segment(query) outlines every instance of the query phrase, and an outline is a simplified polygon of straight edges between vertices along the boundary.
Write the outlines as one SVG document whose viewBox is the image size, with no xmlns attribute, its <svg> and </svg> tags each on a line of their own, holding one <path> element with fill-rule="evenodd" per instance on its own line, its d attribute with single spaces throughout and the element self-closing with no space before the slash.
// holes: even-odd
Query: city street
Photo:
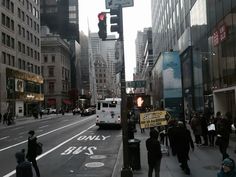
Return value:
<svg viewBox="0 0 236 177">
<path fill-rule="evenodd" d="M 14 158 L 15 152 L 19 151 L 23 148 L 27 149 L 27 134 L 29 130 L 35 130 L 39 142 L 43 143 L 43 154 L 37 157 L 38 165 L 42 176 L 54 177 L 65 176 L 78 176 L 82 177 L 87 176 L 99 176 L 110 177 L 113 171 L 121 141 L 121 130 L 100 130 L 95 125 L 95 115 L 87 117 L 82 117 L 79 115 L 67 115 L 63 116 L 55 114 L 53 118 L 34 120 L 17 123 L 14 126 L 4 127 L 1 124 L 0 133 L 0 162 L 1 166 L 0 175 L 6 177 L 15 176 L 16 159 Z"/>
</svg>

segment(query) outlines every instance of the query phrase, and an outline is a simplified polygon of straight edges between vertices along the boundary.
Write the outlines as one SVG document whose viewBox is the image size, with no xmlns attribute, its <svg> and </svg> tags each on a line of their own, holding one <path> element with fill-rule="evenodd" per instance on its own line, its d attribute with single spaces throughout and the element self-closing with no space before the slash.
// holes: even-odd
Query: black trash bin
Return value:
<svg viewBox="0 0 236 177">
<path fill-rule="evenodd" d="M 128 149 L 129 159 L 129 163 L 133 170 L 139 170 L 141 169 L 140 158 L 140 142 L 142 142 L 138 139 L 129 139 L 128 142 Z"/>
</svg>

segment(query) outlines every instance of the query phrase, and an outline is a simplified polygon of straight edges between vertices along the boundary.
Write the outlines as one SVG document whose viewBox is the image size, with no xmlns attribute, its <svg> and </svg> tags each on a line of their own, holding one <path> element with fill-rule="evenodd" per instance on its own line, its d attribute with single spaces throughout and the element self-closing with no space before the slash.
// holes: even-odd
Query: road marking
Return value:
<svg viewBox="0 0 236 177">
<path fill-rule="evenodd" d="M 10 137 L 8 136 L 0 138 L 0 140 L 2 140 Z"/>
<path fill-rule="evenodd" d="M 91 168 L 101 167 L 104 166 L 104 163 L 98 162 L 93 162 L 85 164 L 86 167 Z"/>
<path fill-rule="evenodd" d="M 53 130 L 46 133 L 42 134 L 36 137 L 40 138 L 38 137 L 42 137 L 55 132 L 60 130 L 74 125 L 85 121 L 88 119 L 84 119 L 77 122 L 73 122 L 75 123 L 69 124 L 67 125 Z M 0 152 L 4 151 L 11 148 L 15 147 L 22 144 L 27 143 L 28 140 L 26 140 L 21 142 L 20 142 L 10 146 L 0 149 Z M 94 118 L 92 117 L 88 118 L 90 119 Z"/>
<path fill-rule="evenodd" d="M 25 127 L 17 127 L 12 129 L 11 130 L 11 131 L 21 129 Z"/>
<path fill-rule="evenodd" d="M 54 151 L 70 141 L 74 139 L 87 131 L 95 126 L 96 125 L 93 125 L 91 126 L 86 129 L 82 131 L 76 135 L 72 137 L 61 143 L 55 147 L 47 151 L 36 158 L 36 160 L 38 160 L 42 158 L 48 154 Z M 3 176 L 4 177 L 9 177 L 15 174 L 16 172 L 16 170 L 14 170 L 9 173 Z"/>
<path fill-rule="evenodd" d="M 38 128 L 41 129 L 49 126 L 50 125 L 46 125 L 42 126 Z"/>
</svg>

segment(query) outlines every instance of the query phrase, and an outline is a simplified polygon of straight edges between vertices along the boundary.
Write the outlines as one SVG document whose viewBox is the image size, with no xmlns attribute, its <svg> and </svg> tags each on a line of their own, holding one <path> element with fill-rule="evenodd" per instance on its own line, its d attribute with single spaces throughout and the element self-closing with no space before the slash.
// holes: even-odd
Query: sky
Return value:
<svg viewBox="0 0 236 177">
<path fill-rule="evenodd" d="M 123 17 L 124 37 L 125 63 L 126 81 L 130 81 L 133 80 L 133 74 L 135 66 L 136 57 L 135 48 L 135 40 L 137 36 L 137 31 L 143 31 L 143 29 L 147 27 L 151 27 L 151 0 L 134 0 L 134 7 L 123 7 Z M 105 0 L 79 0 L 80 31 L 82 31 L 86 34 L 88 34 L 88 28 L 92 32 L 98 32 L 98 19 L 97 15 L 101 12 L 109 12 L 109 9 L 106 9 L 105 4 Z M 108 27 L 107 31 L 111 30 Z"/>
</svg>

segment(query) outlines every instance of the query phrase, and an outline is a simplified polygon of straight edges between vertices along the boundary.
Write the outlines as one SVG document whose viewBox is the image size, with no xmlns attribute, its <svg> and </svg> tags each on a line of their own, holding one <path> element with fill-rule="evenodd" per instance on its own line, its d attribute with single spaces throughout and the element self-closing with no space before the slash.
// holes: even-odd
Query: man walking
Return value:
<svg viewBox="0 0 236 177">
<path fill-rule="evenodd" d="M 155 170 L 155 177 L 159 177 L 160 169 L 161 160 L 162 156 L 160 142 L 158 140 L 159 133 L 154 129 L 151 129 L 150 132 L 150 139 L 149 137 L 146 141 L 146 146 L 148 153 L 148 162 L 149 168 L 148 173 L 148 177 L 152 177 L 153 170 Z"/>
<path fill-rule="evenodd" d="M 176 153 L 178 160 L 180 164 L 180 166 L 185 173 L 185 174 L 190 175 L 190 169 L 188 165 L 189 156 L 190 146 L 194 151 L 194 146 L 192 138 L 190 132 L 185 126 L 183 123 L 184 122 L 178 122 L 178 125 L 174 135 L 173 136 L 173 146 L 174 150 Z"/>
<path fill-rule="evenodd" d="M 37 165 L 36 159 L 37 155 L 36 151 L 37 147 L 37 137 L 33 135 L 35 135 L 35 132 L 32 130 L 31 130 L 27 133 L 29 134 L 28 141 L 28 151 L 26 156 L 29 161 L 33 163 L 32 164 L 35 170 L 37 177 L 40 177 L 40 173 Z"/>
</svg>

